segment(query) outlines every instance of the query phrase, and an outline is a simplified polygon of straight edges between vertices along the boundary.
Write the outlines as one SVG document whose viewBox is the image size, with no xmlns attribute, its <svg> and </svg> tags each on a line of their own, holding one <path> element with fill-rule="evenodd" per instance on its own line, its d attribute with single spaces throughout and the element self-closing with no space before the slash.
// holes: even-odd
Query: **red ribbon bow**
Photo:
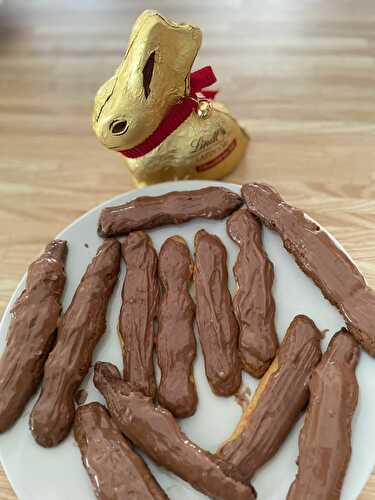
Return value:
<svg viewBox="0 0 375 500">
<path fill-rule="evenodd" d="M 217 80 L 211 66 L 206 66 L 190 74 L 190 96 L 195 98 L 197 93 L 201 93 L 204 97 L 211 100 L 214 99 L 218 91 L 216 90 L 204 90 L 205 88 L 210 86 L 216 82 Z"/>
<path fill-rule="evenodd" d="M 183 97 L 181 101 L 174 105 L 161 122 L 155 131 L 144 141 L 140 144 L 130 149 L 120 151 L 126 158 L 137 158 L 142 156 L 149 152 L 158 146 L 175 130 L 188 118 L 193 111 L 197 109 L 198 103 L 198 93 L 202 94 L 207 99 L 213 100 L 218 91 L 206 90 L 204 89 L 216 82 L 216 77 L 210 65 L 206 66 L 190 74 L 190 95 Z"/>
</svg>

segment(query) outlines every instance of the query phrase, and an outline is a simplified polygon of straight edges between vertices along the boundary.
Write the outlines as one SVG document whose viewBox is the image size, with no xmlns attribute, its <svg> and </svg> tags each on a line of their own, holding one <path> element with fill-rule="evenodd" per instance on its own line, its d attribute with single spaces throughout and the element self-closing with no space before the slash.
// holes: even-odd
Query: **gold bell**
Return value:
<svg viewBox="0 0 375 500">
<path fill-rule="evenodd" d="M 199 118 L 205 119 L 209 116 L 212 110 L 212 104 L 209 100 L 205 99 L 200 99 L 198 102 L 197 114 Z"/>
</svg>

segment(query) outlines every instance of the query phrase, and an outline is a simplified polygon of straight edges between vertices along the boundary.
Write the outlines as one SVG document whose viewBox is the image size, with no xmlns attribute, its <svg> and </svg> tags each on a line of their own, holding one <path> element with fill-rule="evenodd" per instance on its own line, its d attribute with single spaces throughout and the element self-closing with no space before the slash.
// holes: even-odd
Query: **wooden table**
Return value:
<svg viewBox="0 0 375 500">
<path fill-rule="evenodd" d="M 212 64 L 219 78 L 222 99 L 251 131 L 252 143 L 245 161 L 227 180 L 237 182 L 261 180 L 275 184 L 288 200 L 301 206 L 330 230 L 346 247 L 375 287 L 375 30 L 375 2 L 371 0 L 227 0 L 215 1 L 187 0 L 180 2 L 166 0 L 152 3 L 170 17 L 197 23 L 204 30 L 204 42 L 197 65 Z M 137 14 L 151 5 L 147 1 L 95 0 L 80 2 L 72 0 L 14 0 L 0 7 L 0 304 L 2 311 L 26 268 L 47 241 L 74 219 L 97 204 L 132 187 L 121 156 L 110 152 L 98 144 L 90 128 L 90 117 L 93 97 L 99 85 L 112 74 L 126 45 L 130 28 Z M 0 473 L 0 500 L 15 499 L 5 475 Z M 369 481 L 360 499 L 375 499 L 375 477 Z"/>
</svg>

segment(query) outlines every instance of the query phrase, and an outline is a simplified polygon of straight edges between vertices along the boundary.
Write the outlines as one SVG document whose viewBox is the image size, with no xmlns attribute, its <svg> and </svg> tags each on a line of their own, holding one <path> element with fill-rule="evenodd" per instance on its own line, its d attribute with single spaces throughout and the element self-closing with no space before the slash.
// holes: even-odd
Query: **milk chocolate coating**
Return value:
<svg viewBox="0 0 375 500">
<path fill-rule="evenodd" d="M 197 405 L 197 394 L 193 374 L 193 363 L 196 353 L 196 345 L 193 326 L 195 314 L 195 305 L 189 293 L 189 287 L 192 280 L 193 268 L 193 262 L 187 244 L 181 238 L 174 236 L 166 240 L 162 246 L 159 255 L 159 278 L 163 289 L 158 318 L 159 326 L 156 345 L 157 355 L 161 373 L 161 379 L 158 391 L 158 398 L 161 405 L 170 411 L 174 416 L 179 418 L 191 416 L 195 412 Z"/>
<path fill-rule="evenodd" d="M 74 434 L 81 451 L 82 461 L 88 473 L 96 495 L 99 500 L 123 500 L 128 499 L 155 500 L 164 500 L 168 498 L 161 488 L 140 456 L 135 453 L 130 444 L 118 429 L 105 408 L 100 403 L 91 403 L 77 408 L 74 425 Z"/>
<path fill-rule="evenodd" d="M 218 452 L 218 456 L 237 467 L 244 480 L 248 480 L 252 478 L 255 472 L 277 452 L 306 405 L 309 397 L 308 383 L 313 370 L 320 360 L 321 356 L 320 344 L 321 334 L 312 321 L 308 317 L 300 315 L 295 317 L 290 325 L 273 364 L 264 376 L 265 382 L 261 381 L 255 394 L 232 436 L 223 445 Z"/>
<path fill-rule="evenodd" d="M 204 357 L 207 378 L 213 392 L 220 396 L 229 396 L 237 391 L 241 383 L 241 364 L 238 353 L 238 335 L 239 331 L 237 321 L 234 314 L 231 297 L 228 287 L 227 254 L 225 247 L 217 236 L 208 233 L 204 230 L 200 230 L 195 237 L 195 271 L 194 276 L 197 308 L 196 317 L 199 335 Z"/>
<path fill-rule="evenodd" d="M 217 500 L 248 500 L 257 498 L 255 492 L 251 486 L 246 485 L 239 481 L 237 471 L 229 465 L 192 443 L 181 430 L 171 413 L 161 407 L 155 407 L 151 399 L 140 393 L 132 392 L 128 384 L 121 380 L 119 372 L 115 366 L 109 363 L 96 363 L 95 368 L 94 382 L 96 386 L 106 399 L 109 411 L 118 428 L 137 446 L 143 450 L 158 465 L 164 467 L 189 483 L 199 491 Z"/>
<path fill-rule="evenodd" d="M 104 333 L 106 328 L 106 316 L 107 306 L 115 284 L 120 266 L 120 244 L 115 240 L 107 240 L 101 246 L 86 271 L 75 293 L 71 303 L 64 315 L 58 332 L 56 345 L 49 356 L 45 366 L 41 394 L 30 415 L 30 428 L 35 439 L 41 446 L 50 447 L 56 445 L 66 437 L 73 423 L 75 412 L 74 400 L 76 392 L 89 369 L 96 344 Z"/>
<path fill-rule="evenodd" d="M 104 208 L 101 213 L 98 225 L 98 232 L 100 236 L 106 237 L 120 235 L 125 235 L 134 230 L 153 228 L 169 224 L 179 224 L 198 217 L 210 219 L 221 219 L 230 214 L 243 203 L 241 197 L 228 189 L 220 187 L 209 187 L 201 189 L 188 191 L 180 191 L 172 192 L 159 196 L 147 196 L 139 197 L 123 205 Z"/>
<path fill-rule="evenodd" d="M 134 390 L 140 391 L 149 396 L 155 397 L 156 389 L 153 361 L 154 338 L 153 323 L 158 311 L 159 299 L 159 287 L 157 271 L 158 263 L 156 252 L 149 237 L 142 230 L 130 234 L 122 245 L 122 254 L 126 264 L 126 274 L 122 294 L 122 304 L 119 322 L 119 330 L 123 344 L 124 378 Z"/>
<path fill-rule="evenodd" d="M 339 500 L 344 477 L 351 454 L 351 424 L 358 398 L 358 385 L 355 374 L 360 349 L 352 337 L 344 328 L 331 339 L 328 349 L 324 354 L 320 363 L 314 372 L 309 385 L 310 391 L 310 400 L 303 427 L 300 434 L 299 443 L 298 474 L 288 493 L 288 500 Z"/>
<path fill-rule="evenodd" d="M 300 210 L 288 205 L 272 187 L 264 184 L 247 184 L 242 187 L 242 193 L 250 211 L 256 215 L 267 225 L 278 232 L 283 240 L 285 248 L 291 253 L 300 267 L 316 284 L 328 300 L 339 309 L 345 320 L 348 330 L 370 355 L 375 356 L 375 293 L 366 283 L 364 278 L 358 269 L 348 257 L 334 242 L 329 235 L 313 222 Z"/>
<path fill-rule="evenodd" d="M 233 269 L 238 288 L 233 300 L 234 311 L 240 328 L 239 343 L 239 353 L 244 369 L 255 377 L 261 377 L 265 372 L 276 355 L 278 344 L 274 323 L 275 309 L 275 304 L 272 294 L 272 288 L 274 276 L 273 265 L 269 259 L 262 245 L 261 226 L 258 220 L 246 208 L 235 211 L 227 221 L 227 231 L 229 236 L 240 248 L 236 262 Z"/>
<path fill-rule="evenodd" d="M 0 360 L 0 432 L 7 430 L 21 414 L 26 404 L 37 388 L 42 378 L 45 361 L 53 345 L 61 310 L 60 300 L 64 287 L 65 281 L 64 262 L 67 251 L 67 245 L 65 241 L 55 240 L 48 244 L 43 254 L 30 265 L 27 276 L 26 288 L 18 298 L 11 311 L 12 317 L 8 333 L 6 346 Z"/>
</svg>

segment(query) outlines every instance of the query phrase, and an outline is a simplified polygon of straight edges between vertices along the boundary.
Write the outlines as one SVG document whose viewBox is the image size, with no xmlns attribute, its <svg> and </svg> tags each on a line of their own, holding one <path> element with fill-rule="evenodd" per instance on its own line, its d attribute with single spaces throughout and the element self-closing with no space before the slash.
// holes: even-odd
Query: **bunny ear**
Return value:
<svg viewBox="0 0 375 500">
<path fill-rule="evenodd" d="M 150 85 L 153 73 L 155 62 L 155 51 L 153 51 L 148 58 L 146 63 L 143 69 L 143 86 L 144 92 L 146 99 L 147 99 L 150 93 Z"/>
</svg>

